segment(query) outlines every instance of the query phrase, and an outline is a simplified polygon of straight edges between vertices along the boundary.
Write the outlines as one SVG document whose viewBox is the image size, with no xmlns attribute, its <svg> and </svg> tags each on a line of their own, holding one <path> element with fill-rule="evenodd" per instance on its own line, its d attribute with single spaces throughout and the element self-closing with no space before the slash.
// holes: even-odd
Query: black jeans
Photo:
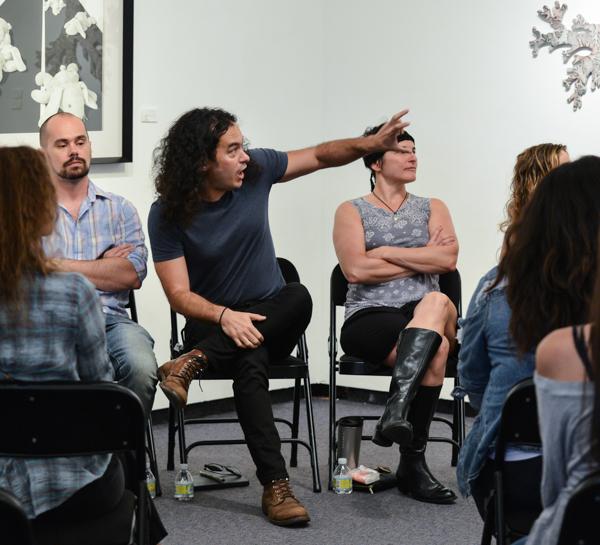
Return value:
<svg viewBox="0 0 600 545">
<path fill-rule="evenodd" d="M 184 331 L 184 348 L 187 352 L 193 348 L 201 349 L 207 357 L 209 368 L 223 372 L 232 377 L 235 404 L 242 429 L 252 458 L 257 468 L 257 476 L 262 485 L 288 476 L 281 450 L 280 438 L 274 422 L 269 390 L 268 369 L 269 364 L 275 364 L 290 354 L 310 321 L 312 310 L 312 299 L 304 286 L 298 283 L 289 283 L 275 296 L 267 300 L 239 305 L 232 310 L 256 313 L 266 316 L 266 320 L 253 323 L 265 338 L 263 344 L 255 349 L 238 348 L 232 340 L 224 333 L 219 325 L 191 319 L 187 321 Z"/>
<path fill-rule="evenodd" d="M 70 521 L 93 520 L 112 511 L 118 506 L 123 494 L 138 493 L 134 482 L 130 483 L 126 477 L 131 473 L 123 468 L 128 465 L 129 461 L 124 455 L 113 455 L 105 472 L 102 476 L 82 488 L 60 505 L 39 515 L 32 522 L 38 542 L 54 544 L 58 539 L 49 532 L 52 525 L 64 523 L 67 528 Z M 148 495 L 147 499 L 148 511 L 147 544 L 154 545 L 167 535 L 166 531 L 151 499 Z M 115 540 L 122 536 L 115 535 L 115 530 L 111 528 L 105 528 L 105 536 L 108 541 Z M 68 535 L 68 531 L 61 527 L 62 535 Z M 121 516 L 127 516 L 128 513 L 119 512 Z"/>
</svg>

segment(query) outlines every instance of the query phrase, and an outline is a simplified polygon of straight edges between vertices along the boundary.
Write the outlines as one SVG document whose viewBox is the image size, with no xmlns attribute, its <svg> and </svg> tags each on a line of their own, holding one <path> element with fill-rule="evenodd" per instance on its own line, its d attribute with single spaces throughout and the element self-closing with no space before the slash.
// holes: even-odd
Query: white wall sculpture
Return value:
<svg viewBox="0 0 600 545">
<path fill-rule="evenodd" d="M 535 39 L 529 42 L 534 57 L 537 57 L 539 50 L 544 47 L 548 47 L 551 53 L 560 48 L 569 48 L 562 53 L 564 63 L 572 62 L 572 67 L 567 69 L 567 77 L 562 81 L 566 91 L 572 91 L 567 100 L 575 112 L 582 107 L 581 97 L 587 93 L 588 82 L 592 92 L 600 87 L 600 25 L 587 23 L 581 14 L 573 20 L 571 29 L 567 29 L 562 21 L 567 8 L 566 4 L 561 4 L 557 1 L 552 9 L 545 6 L 538 12 L 538 16 L 552 27 L 553 32 L 542 33 L 533 27 L 532 31 Z"/>
<path fill-rule="evenodd" d="M 0 83 L 2 80 L 3 72 L 11 72 L 18 71 L 22 72 L 26 70 L 26 66 L 23 61 L 20 52 L 18 48 L 12 45 L 10 33 L 12 26 L 8 22 L 1 18 L 0 19 Z"/>
<path fill-rule="evenodd" d="M 73 18 L 65 23 L 64 27 L 67 35 L 73 35 L 80 34 L 85 40 L 86 36 L 86 32 L 92 25 L 96 24 L 96 20 L 85 12 L 78 12 Z"/>
<path fill-rule="evenodd" d="M 45 72 L 38 73 L 35 78 L 36 83 L 41 88 L 32 91 L 31 95 L 34 100 L 42 105 L 38 126 L 42 125 L 46 119 L 59 111 L 71 113 L 80 118 L 85 118 L 85 106 L 97 110 L 97 94 L 87 88 L 85 83 L 79 80 L 79 68 L 74 62 L 67 66 L 61 65 L 58 73 L 53 76 Z"/>
<path fill-rule="evenodd" d="M 43 5 L 44 12 L 51 8 L 54 16 L 58 15 L 66 5 L 63 0 L 44 0 Z"/>
</svg>

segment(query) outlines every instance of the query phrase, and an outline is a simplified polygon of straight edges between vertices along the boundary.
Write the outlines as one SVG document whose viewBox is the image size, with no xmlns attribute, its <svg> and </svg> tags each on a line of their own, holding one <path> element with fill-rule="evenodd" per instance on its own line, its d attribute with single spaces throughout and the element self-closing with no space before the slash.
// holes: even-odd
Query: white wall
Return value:
<svg viewBox="0 0 600 545">
<path fill-rule="evenodd" d="M 185 1 L 137 0 L 135 10 L 134 164 L 95 167 L 94 178 L 104 188 L 126 195 L 145 219 L 154 196 L 151 177 L 151 152 L 174 118 L 194 106 L 221 106 L 237 114 L 243 131 L 253 144 L 286 150 L 309 145 L 327 139 L 357 134 L 407 105 L 420 161 L 418 180 L 410 190 L 420 195 L 441 197 L 451 209 L 461 244 L 459 267 L 462 273 L 465 306 L 478 278 L 494 263 L 500 240 L 498 231 L 515 156 L 525 147 L 544 141 L 567 143 L 572 156 L 599 153 L 600 92 L 584 96 L 582 110 L 573 113 L 561 84 L 566 72 L 560 52 L 549 55 L 545 49 L 533 60 L 528 44 L 534 24 L 545 33 L 550 29 L 535 16 L 543 1 L 523 0 L 506 3 L 477 0 L 446 1 L 330 0 Z M 368 192 L 368 174 L 360 162 L 340 169 L 324 171 L 274 189 L 271 199 L 271 225 L 278 254 L 293 259 L 313 296 L 315 309 L 308 335 L 313 382 L 327 382 L 328 277 L 336 258 L 330 241 L 334 208 L 342 201 Z M 138 296 L 141 321 L 155 338 L 158 362 L 168 359 L 168 307 L 153 269 Z M 568 24 L 580 12 L 591 22 L 600 23 L 600 5 L 593 1 L 571 0 L 565 20 Z M 231 396 L 230 384 L 205 384 L 202 395 L 194 386 L 191 400 Z M 158 109 L 158 124 L 141 124 L 140 111 L 150 106 Z M 342 383 L 386 390 L 385 381 L 343 379 Z M 166 406 L 166 400 L 158 393 L 156 407 Z"/>
</svg>

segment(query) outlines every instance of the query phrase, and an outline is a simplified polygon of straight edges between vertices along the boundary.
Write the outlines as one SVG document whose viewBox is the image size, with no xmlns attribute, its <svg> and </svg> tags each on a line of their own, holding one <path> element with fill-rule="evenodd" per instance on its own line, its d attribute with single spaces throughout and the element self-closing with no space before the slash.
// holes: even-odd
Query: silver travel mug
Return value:
<svg viewBox="0 0 600 545">
<path fill-rule="evenodd" d="M 363 418 L 352 416 L 340 419 L 338 426 L 337 459 L 342 458 L 347 458 L 347 465 L 352 469 L 357 467 L 359 463 L 359 458 L 363 425 Z"/>
</svg>

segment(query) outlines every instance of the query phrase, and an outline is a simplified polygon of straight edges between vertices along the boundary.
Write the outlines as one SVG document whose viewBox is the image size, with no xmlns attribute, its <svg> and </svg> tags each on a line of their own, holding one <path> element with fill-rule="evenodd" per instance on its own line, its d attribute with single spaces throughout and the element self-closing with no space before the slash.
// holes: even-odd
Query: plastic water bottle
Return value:
<svg viewBox="0 0 600 545">
<path fill-rule="evenodd" d="M 146 484 L 150 497 L 154 499 L 156 496 L 156 480 L 154 475 L 151 470 L 149 462 L 147 463 L 146 468 L 145 478 Z"/>
<path fill-rule="evenodd" d="M 180 501 L 190 501 L 194 496 L 194 484 L 192 475 L 188 469 L 188 465 L 186 463 L 182 463 L 175 479 L 175 491 L 174 498 Z"/>
<path fill-rule="evenodd" d="M 333 475 L 333 489 L 336 494 L 348 494 L 352 493 L 352 478 L 350 474 L 350 470 L 347 465 L 347 458 L 338 458 L 338 464 L 335 469 Z"/>
</svg>

